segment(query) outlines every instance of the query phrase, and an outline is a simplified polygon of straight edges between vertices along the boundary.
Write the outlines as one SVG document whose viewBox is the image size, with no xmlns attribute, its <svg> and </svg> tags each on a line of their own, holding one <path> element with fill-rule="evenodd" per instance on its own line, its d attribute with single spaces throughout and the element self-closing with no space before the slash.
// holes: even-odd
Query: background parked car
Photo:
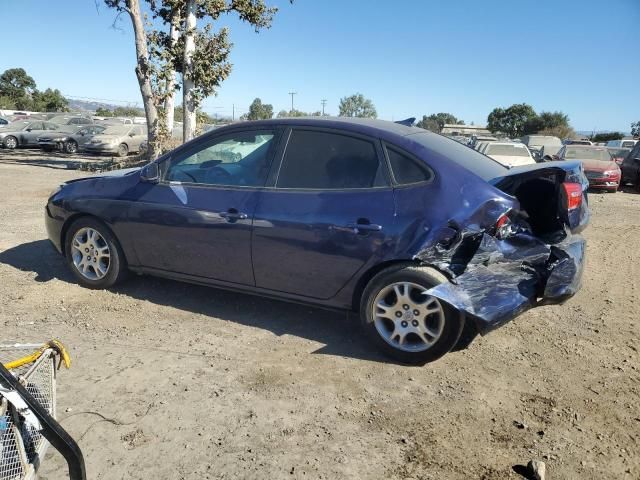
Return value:
<svg viewBox="0 0 640 480">
<path fill-rule="evenodd" d="M 606 145 L 608 147 L 634 148 L 633 147 L 638 143 L 638 140 L 627 138 L 628 139 L 614 140 L 608 141 Z"/>
<path fill-rule="evenodd" d="M 140 151 L 141 144 L 146 140 L 147 136 L 145 127 L 140 125 L 116 125 L 109 126 L 101 133 L 96 135 L 88 142 L 84 146 L 85 151 L 95 153 L 110 153 L 123 157 L 130 153 L 136 153 Z"/>
<path fill-rule="evenodd" d="M 480 136 L 472 135 L 469 140 L 467 144 L 467 146 L 468 146 L 475 149 L 477 144 L 480 142 L 488 142 L 497 141 L 497 138 L 490 136 Z"/>
<path fill-rule="evenodd" d="M 553 136 L 535 135 L 526 135 L 520 140 L 526 145 L 536 161 L 551 161 L 553 158 L 563 146 L 562 141 L 558 138 Z"/>
<path fill-rule="evenodd" d="M 24 121 L 12 122 L 0 129 L 0 140 L 5 148 L 12 149 L 19 147 L 31 147 L 38 146 L 37 138 L 47 131 L 57 130 L 60 126 L 54 123 L 39 120 L 37 121 Z"/>
<path fill-rule="evenodd" d="M 485 144 L 481 152 L 506 166 L 511 167 L 536 163 L 525 144 L 520 143 L 504 142 L 490 142 Z"/>
<path fill-rule="evenodd" d="M 95 135 L 103 132 L 108 127 L 99 125 L 89 125 L 85 126 L 79 125 L 65 125 L 53 132 L 47 133 L 37 138 L 38 144 L 42 149 L 50 151 L 56 149 L 72 154 L 82 150 L 85 144 L 91 140 Z"/>
<path fill-rule="evenodd" d="M 3 117 L 0 117 L 0 126 L 5 125 L 7 125 L 9 122 L 9 120 Z"/>
<path fill-rule="evenodd" d="M 564 145 L 593 145 L 592 141 L 580 139 L 565 139 L 563 142 Z"/>
<path fill-rule="evenodd" d="M 613 158 L 616 163 L 621 166 L 624 159 L 631 151 L 633 149 L 631 148 L 611 147 L 607 147 L 607 149 Z"/>
<path fill-rule="evenodd" d="M 636 189 L 640 192 L 640 142 L 637 142 L 631 152 L 625 157 L 621 166 L 621 170 L 622 174 L 621 183 L 623 185 L 630 183 L 634 185 Z"/>
<path fill-rule="evenodd" d="M 585 174 L 589 182 L 589 188 L 602 189 L 613 192 L 617 191 L 621 178 L 621 171 L 606 147 L 574 145 L 563 146 L 554 159 L 563 160 L 580 160 L 583 165 Z"/>
<path fill-rule="evenodd" d="M 48 119 L 49 122 L 55 123 L 61 125 L 88 125 L 94 123 L 92 119 L 88 117 L 72 115 L 57 115 Z"/>
</svg>

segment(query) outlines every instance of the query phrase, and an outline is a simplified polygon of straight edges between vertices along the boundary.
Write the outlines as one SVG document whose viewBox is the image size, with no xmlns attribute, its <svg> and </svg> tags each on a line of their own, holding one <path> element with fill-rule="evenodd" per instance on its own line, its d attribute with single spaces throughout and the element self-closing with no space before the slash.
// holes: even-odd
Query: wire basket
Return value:
<svg viewBox="0 0 640 480">
<path fill-rule="evenodd" d="M 19 480 L 35 478 L 41 460 L 44 456 L 49 444 L 38 429 L 29 423 L 19 409 L 7 398 L 7 394 L 0 391 L 0 480 Z M 42 345 L 11 345 L 9 346 L 0 346 L 0 362 L 5 364 L 20 357 L 27 359 L 24 364 L 10 369 L 11 372 L 44 409 L 54 418 L 56 413 L 56 363 L 60 352 L 53 348 L 42 348 Z M 35 354 L 25 357 L 25 353 L 31 353 L 36 348 L 41 348 Z"/>
</svg>

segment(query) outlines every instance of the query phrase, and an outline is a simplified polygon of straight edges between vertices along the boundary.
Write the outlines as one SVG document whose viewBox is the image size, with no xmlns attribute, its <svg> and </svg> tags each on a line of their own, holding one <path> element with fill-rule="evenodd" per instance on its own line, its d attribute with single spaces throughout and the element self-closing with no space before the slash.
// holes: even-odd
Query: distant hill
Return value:
<svg viewBox="0 0 640 480">
<path fill-rule="evenodd" d="M 95 112 L 97 108 L 104 108 L 112 110 L 121 105 L 117 105 L 92 101 L 88 101 L 72 99 L 68 99 L 69 108 L 72 110 L 76 110 L 90 112 Z"/>
</svg>

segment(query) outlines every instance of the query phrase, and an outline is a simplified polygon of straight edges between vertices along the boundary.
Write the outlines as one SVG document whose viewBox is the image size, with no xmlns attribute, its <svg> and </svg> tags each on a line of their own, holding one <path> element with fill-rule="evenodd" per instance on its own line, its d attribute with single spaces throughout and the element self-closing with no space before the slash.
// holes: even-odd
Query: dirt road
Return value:
<svg viewBox="0 0 640 480">
<path fill-rule="evenodd" d="M 587 232 L 588 259 L 582 291 L 565 305 L 537 308 L 489 336 L 477 339 L 468 350 L 451 354 L 421 369 L 396 365 L 373 353 L 361 338 L 357 322 L 340 314 L 196 286 L 139 276 L 112 291 L 90 291 L 76 285 L 61 259 L 45 238 L 42 210 L 49 192 L 60 182 L 82 173 L 35 165 L 0 163 L 0 320 L 3 340 L 38 341 L 59 336 L 70 348 L 74 362 L 71 370 L 59 372 L 59 418 L 84 450 L 89 479 L 204 479 L 208 478 L 377 479 L 491 479 L 522 478 L 513 468 L 535 458 L 547 463 L 547 479 L 640 479 L 640 364 L 639 360 L 640 266 L 640 195 L 631 193 L 591 194 L 593 217 Z M 41 478 L 64 479 L 64 462 L 57 453 L 48 453 Z"/>
</svg>

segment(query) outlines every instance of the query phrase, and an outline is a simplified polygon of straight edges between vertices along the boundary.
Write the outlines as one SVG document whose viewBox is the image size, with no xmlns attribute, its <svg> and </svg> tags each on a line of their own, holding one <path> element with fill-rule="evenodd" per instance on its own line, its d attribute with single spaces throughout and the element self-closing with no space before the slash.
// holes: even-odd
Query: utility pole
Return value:
<svg viewBox="0 0 640 480">
<path fill-rule="evenodd" d="M 326 98 L 321 100 L 322 108 L 322 116 L 325 116 L 325 106 L 327 102 Z"/>
<path fill-rule="evenodd" d="M 235 120 L 235 104 L 232 104 L 232 122 L 236 121 Z"/>
<path fill-rule="evenodd" d="M 294 95 L 298 93 L 296 92 L 289 92 L 289 95 L 291 95 L 291 112 L 293 112 L 294 108 Z"/>
</svg>

